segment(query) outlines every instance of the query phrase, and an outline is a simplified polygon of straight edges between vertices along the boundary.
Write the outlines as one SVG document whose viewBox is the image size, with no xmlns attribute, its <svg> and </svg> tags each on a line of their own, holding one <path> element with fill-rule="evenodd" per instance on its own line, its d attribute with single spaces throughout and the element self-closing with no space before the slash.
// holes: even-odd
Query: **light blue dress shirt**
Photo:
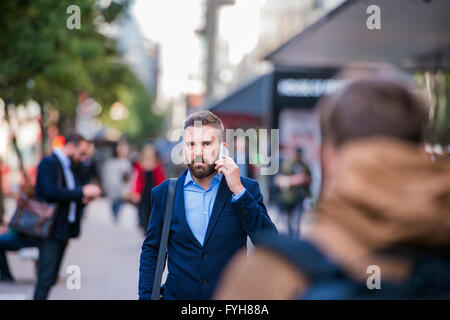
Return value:
<svg viewBox="0 0 450 320">
<path fill-rule="evenodd" d="M 187 222 L 193 234 L 198 241 L 203 246 L 205 236 L 209 221 L 222 177 L 218 173 L 211 179 L 209 188 L 206 190 L 202 188 L 199 184 L 194 181 L 189 170 L 188 169 L 185 179 L 183 191 L 184 193 L 184 198 L 185 210 Z M 240 198 L 245 191 L 245 187 L 238 195 L 232 197 L 232 201 L 235 201 Z"/>
<path fill-rule="evenodd" d="M 70 191 L 76 188 L 75 180 L 71 167 L 71 161 L 60 149 L 56 148 L 54 148 L 53 152 L 54 152 L 61 164 L 63 168 L 63 171 L 67 187 Z M 68 221 L 71 223 L 75 222 L 76 216 L 76 204 L 73 200 L 72 202 L 71 200 L 69 210 Z"/>
</svg>

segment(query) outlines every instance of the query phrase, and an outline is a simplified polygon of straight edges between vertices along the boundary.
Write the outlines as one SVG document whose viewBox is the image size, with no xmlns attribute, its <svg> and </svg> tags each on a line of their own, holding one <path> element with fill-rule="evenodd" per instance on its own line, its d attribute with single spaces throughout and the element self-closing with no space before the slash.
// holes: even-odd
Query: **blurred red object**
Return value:
<svg viewBox="0 0 450 320">
<path fill-rule="evenodd" d="M 145 186 L 145 176 L 144 171 L 142 167 L 139 163 L 133 164 L 133 168 L 131 192 L 141 195 L 143 191 Z M 158 186 L 161 183 L 166 179 L 164 171 L 160 162 L 153 171 L 154 187 Z"/>
<path fill-rule="evenodd" d="M 0 166 L 2 183 L 2 190 L 3 194 L 8 194 L 10 190 L 10 187 L 8 181 L 8 175 L 10 170 L 8 166 L 5 163 L 1 162 L 0 162 Z"/>
<path fill-rule="evenodd" d="M 60 148 L 64 146 L 65 142 L 65 138 L 63 136 L 59 135 L 55 137 L 52 143 L 52 149 L 56 147 L 56 148 Z"/>
</svg>

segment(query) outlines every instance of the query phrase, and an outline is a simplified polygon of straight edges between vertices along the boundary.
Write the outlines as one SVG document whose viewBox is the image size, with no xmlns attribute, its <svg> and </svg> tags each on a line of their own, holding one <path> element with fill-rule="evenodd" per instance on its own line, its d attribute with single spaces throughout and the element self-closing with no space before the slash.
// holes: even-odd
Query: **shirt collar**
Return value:
<svg viewBox="0 0 450 320">
<path fill-rule="evenodd" d="M 191 182 L 193 182 L 193 178 L 192 177 L 189 169 L 188 169 L 185 177 L 184 186 L 185 186 Z"/>
<path fill-rule="evenodd" d="M 54 148 L 54 150 L 53 151 L 58 158 L 64 166 L 70 168 L 71 162 L 70 158 L 65 155 L 62 151 L 62 150 L 58 148 Z"/>
<path fill-rule="evenodd" d="M 184 183 L 184 186 L 192 182 L 193 183 L 195 182 L 192 177 L 190 170 L 188 168 Z M 222 178 L 222 175 L 218 175 L 220 174 L 217 172 L 216 173 L 211 180 L 210 185 L 211 185 L 216 182 L 214 181 L 220 182 Z"/>
<path fill-rule="evenodd" d="M 216 181 L 218 182 L 216 183 L 220 183 L 222 178 L 222 174 L 221 176 L 217 171 L 216 173 L 212 179 L 211 182 Z"/>
</svg>

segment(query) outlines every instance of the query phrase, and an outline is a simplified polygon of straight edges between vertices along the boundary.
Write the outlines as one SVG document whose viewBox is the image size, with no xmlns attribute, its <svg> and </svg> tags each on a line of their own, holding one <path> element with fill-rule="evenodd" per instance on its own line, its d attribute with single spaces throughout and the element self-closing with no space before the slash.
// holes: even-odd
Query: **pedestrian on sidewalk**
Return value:
<svg viewBox="0 0 450 320">
<path fill-rule="evenodd" d="M 161 184 L 166 178 L 164 170 L 156 149 L 153 144 L 146 144 L 142 149 L 139 161 L 133 166 L 133 170 L 130 195 L 130 201 L 138 206 L 139 225 L 145 236 L 147 230 L 152 210 L 152 202 L 151 197 L 152 189 Z"/>
<path fill-rule="evenodd" d="M 129 159 L 129 146 L 124 142 L 119 142 L 115 150 L 115 156 L 107 160 L 104 165 L 102 171 L 102 175 L 103 189 L 110 203 L 114 222 L 118 221 L 120 209 L 124 203 L 129 191 L 132 172 L 132 165 Z"/>
<path fill-rule="evenodd" d="M 49 238 L 44 240 L 24 236 L 12 230 L 0 236 L 0 266 L 6 277 L 11 277 L 4 252 L 8 250 L 17 250 L 22 247 L 39 246 L 38 277 L 34 295 L 34 300 L 42 300 L 47 299 L 51 287 L 55 284 L 66 247 L 70 238 L 78 237 L 80 233 L 80 226 L 83 206 L 101 195 L 101 189 L 95 184 L 80 185 L 78 178 L 74 174 L 71 166 L 77 164 L 85 158 L 89 149 L 89 142 L 79 134 L 71 133 L 65 139 L 65 145 L 61 148 L 55 148 L 52 153 L 41 160 L 38 169 L 35 191 L 35 199 L 56 204 L 55 220 Z"/>
<path fill-rule="evenodd" d="M 280 213 L 286 217 L 288 229 L 288 235 L 297 239 L 300 235 L 300 219 L 303 212 L 303 204 L 305 199 L 312 196 L 311 195 L 309 187 L 311 183 L 311 175 L 310 170 L 306 163 L 303 160 L 303 150 L 300 148 L 296 148 L 293 155 L 282 163 L 280 174 L 276 177 L 275 182 L 279 189 L 279 207 Z"/>
<path fill-rule="evenodd" d="M 183 148 L 188 168 L 177 178 L 173 213 L 168 244 L 168 273 L 163 292 L 163 299 L 192 299 L 201 300 L 210 298 L 223 268 L 231 257 L 240 249 L 246 246 L 248 235 L 252 240 L 255 233 L 262 230 L 277 232 L 267 212 L 259 186 L 257 181 L 240 176 L 239 168 L 231 157 L 224 156 L 219 159 L 219 152 L 224 136 L 224 128 L 220 119 L 209 111 L 193 113 L 185 120 L 184 127 Z M 142 248 L 139 272 L 139 299 L 151 299 L 152 290 L 163 223 L 169 180 L 152 190 L 152 213 L 149 227 Z"/>
</svg>

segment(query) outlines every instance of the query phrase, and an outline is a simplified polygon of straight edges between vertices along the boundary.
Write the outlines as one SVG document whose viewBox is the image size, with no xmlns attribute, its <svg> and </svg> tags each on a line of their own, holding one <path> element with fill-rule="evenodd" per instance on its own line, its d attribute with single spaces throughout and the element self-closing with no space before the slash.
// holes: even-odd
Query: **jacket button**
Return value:
<svg viewBox="0 0 450 320">
<path fill-rule="evenodd" d="M 203 253 L 202 252 L 201 258 L 204 259 L 207 257 L 207 254 Z"/>
<path fill-rule="evenodd" d="M 201 283 L 204 287 L 205 286 L 207 285 L 207 281 L 206 280 L 202 280 Z"/>
</svg>

